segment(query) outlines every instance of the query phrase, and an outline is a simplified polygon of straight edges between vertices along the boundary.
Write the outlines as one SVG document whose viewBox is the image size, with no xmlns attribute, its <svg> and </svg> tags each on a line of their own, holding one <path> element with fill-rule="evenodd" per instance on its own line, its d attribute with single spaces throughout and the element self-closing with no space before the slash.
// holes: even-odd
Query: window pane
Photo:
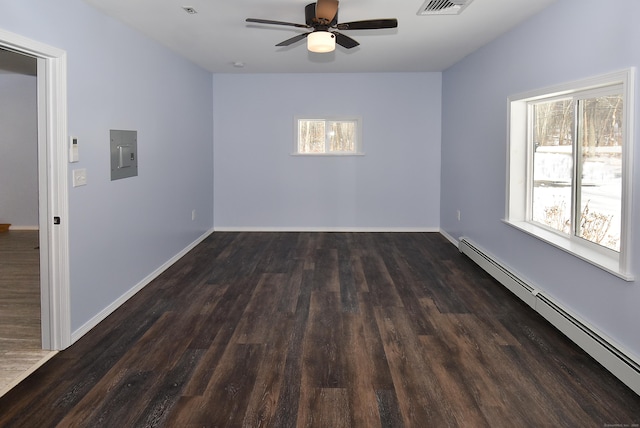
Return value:
<svg viewBox="0 0 640 428">
<path fill-rule="evenodd" d="M 325 121 L 319 120 L 300 120 L 299 123 L 298 150 L 299 153 L 325 153 Z"/>
<path fill-rule="evenodd" d="M 333 152 L 355 152 L 355 132 L 356 124 L 353 122 L 330 122 L 329 141 L 329 150 Z"/>
<path fill-rule="evenodd" d="M 571 98 L 549 102 L 532 104 L 532 127 L 531 132 L 533 139 L 533 183 L 531 209 L 532 220 L 567 234 L 571 233 L 572 192 L 571 188 L 573 179 L 573 144 L 574 102 Z"/>
<path fill-rule="evenodd" d="M 361 120 L 358 118 L 324 118 L 317 115 L 315 119 L 309 119 L 300 117 L 296 117 L 297 129 L 297 139 L 294 150 L 296 154 L 301 154 L 320 155 L 324 154 L 339 155 L 362 155 L 362 147 L 360 139 L 361 131 Z"/>
<path fill-rule="evenodd" d="M 620 251 L 621 203 L 622 181 L 622 113 L 623 103 L 621 95 L 580 100 L 578 138 L 579 147 L 580 185 L 577 191 L 580 210 L 579 216 L 580 220 L 577 235 L 585 239 L 616 251 Z"/>
</svg>

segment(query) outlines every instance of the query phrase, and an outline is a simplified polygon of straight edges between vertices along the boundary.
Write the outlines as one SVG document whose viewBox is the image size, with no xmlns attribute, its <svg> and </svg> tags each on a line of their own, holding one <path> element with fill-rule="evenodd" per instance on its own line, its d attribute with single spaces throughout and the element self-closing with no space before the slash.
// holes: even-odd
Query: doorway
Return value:
<svg viewBox="0 0 640 428">
<path fill-rule="evenodd" d="M 39 249 L 37 128 L 37 59 L 0 48 L 0 136 L 0 222 L 2 226 L 0 232 L 0 391 L 10 387 L 15 381 L 49 355 L 51 351 L 42 350 L 40 288 Z M 6 230 L 9 223 L 12 230 Z"/>
<path fill-rule="evenodd" d="M 37 113 L 38 203 L 40 302 L 42 349 L 54 351 L 64 349 L 71 344 L 68 245 L 68 199 L 67 166 L 68 154 L 66 150 L 67 131 L 66 78 L 66 53 L 58 49 L 4 30 L 0 29 L 0 48 L 36 59 L 37 67 Z"/>
</svg>

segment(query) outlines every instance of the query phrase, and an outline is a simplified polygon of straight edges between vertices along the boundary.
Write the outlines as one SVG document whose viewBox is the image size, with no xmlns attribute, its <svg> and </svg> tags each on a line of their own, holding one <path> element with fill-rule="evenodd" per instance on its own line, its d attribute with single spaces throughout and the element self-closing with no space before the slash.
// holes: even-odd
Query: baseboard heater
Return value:
<svg viewBox="0 0 640 428">
<path fill-rule="evenodd" d="M 611 339 L 600 333 L 576 316 L 571 313 L 542 292 L 508 269 L 496 258 L 465 237 L 460 237 L 458 246 L 459 250 L 492 276 L 499 282 L 544 317 L 548 321 L 629 387 L 640 396 L 640 364 L 629 353 L 625 352 Z"/>
</svg>

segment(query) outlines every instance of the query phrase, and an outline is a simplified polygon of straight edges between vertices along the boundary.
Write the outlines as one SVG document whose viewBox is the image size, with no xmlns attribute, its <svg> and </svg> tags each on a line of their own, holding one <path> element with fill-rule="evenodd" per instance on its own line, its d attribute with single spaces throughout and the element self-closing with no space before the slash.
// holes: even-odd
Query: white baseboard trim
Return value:
<svg viewBox="0 0 640 428">
<path fill-rule="evenodd" d="M 97 325 L 118 308 L 162 273 L 205 239 L 214 231 L 210 229 L 178 253 L 147 276 L 137 284 L 101 311 L 79 328 L 71 334 L 71 345 L 79 339 Z"/>
<path fill-rule="evenodd" d="M 556 328 L 597 361 L 636 393 L 640 396 L 640 359 L 614 340 L 580 317 L 562 305 L 545 291 L 509 268 L 497 258 L 467 238 L 460 237 L 459 250 L 492 276 L 499 282 L 536 311 Z"/>
<path fill-rule="evenodd" d="M 220 232 L 366 232 L 370 233 L 385 232 L 394 232 L 398 233 L 405 232 L 440 232 L 439 227 L 244 227 L 222 226 L 216 226 L 213 231 Z"/>
<path fill-rule="evenodd" d="M 18 231 L 37 231 L 39 230 L 39 226 L 34 226 L 16 225 L 11 225 L 9 228 L 9 230 Z"/>
<path fill-rule="evenodd" d="M 445 231 L 441 229 L 439 231 L 441 235 L 442 235 L 455 246 L 458 247 L 459 243 L 457 239 L 456 239 Z"/>
</svg>

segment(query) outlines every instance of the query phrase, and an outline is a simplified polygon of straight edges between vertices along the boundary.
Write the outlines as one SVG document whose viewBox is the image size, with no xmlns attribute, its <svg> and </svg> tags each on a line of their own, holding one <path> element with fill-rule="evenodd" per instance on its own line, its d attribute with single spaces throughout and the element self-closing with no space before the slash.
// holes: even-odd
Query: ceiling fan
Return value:
<svg viewBox="0 0 640 428">
<path fill-rule="evenodd" d="M 377 19 L 356 21 L 345 23 L 338 23 L 338 0 L 317 0 L 316 3 L 308 4 L 305 8 L 305 24 L 301 24 L 263 19 L 247 18 L 245 22 L 290 26 L 301 28 L 312 29 L 312 31 L 298 35 L 277 44 L 276 46 L 288 46 L 306 38 L 308 49 L 313 52 L 323 53 L 334 51 L 336 43 L 348 49 L 358 46 L 358 42 L 350 37 L 335 30 L 353 30 L 394 28 L 398 26 L 397 19 Z"/>
</svg>

